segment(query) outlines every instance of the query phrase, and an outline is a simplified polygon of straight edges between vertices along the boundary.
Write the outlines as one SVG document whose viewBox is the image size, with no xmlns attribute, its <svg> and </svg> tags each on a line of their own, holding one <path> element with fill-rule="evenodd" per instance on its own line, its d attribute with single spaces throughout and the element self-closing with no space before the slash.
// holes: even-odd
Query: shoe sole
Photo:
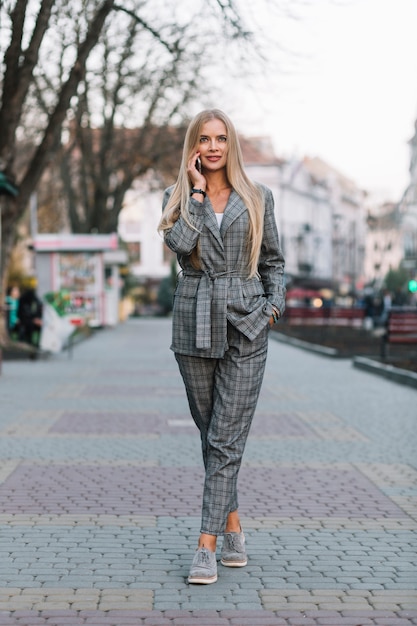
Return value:
<svg viewBox="0 0 417 626">
<path fill-rule="evenodd" d="M 216 582 L 217 580 L 217 575 L 214 576 L 209 578 L 199 577 L 188 577 L 188 583 L 193 584 L 211 584 Z"/>
<path fill-rule="evenodd" d="M 222 559 L 221 558 L 221 563 L 223 566 L 230 567 L 242 567 L 246 566 L 248 562 L 247 560 L 243 561 L 225 561 Z"/>
</svg>

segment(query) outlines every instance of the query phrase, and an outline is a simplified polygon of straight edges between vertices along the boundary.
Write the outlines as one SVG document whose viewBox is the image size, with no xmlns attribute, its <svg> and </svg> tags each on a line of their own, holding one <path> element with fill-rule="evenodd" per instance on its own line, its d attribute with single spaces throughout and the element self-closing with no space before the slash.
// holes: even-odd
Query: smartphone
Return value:
<svg viewBox="0 0 417 626">
<path fill-rule="evenodd" d="M 198 157 L 195 163 L 195 166 L 197 170 L 201 173 L 201 161 Z"/>
</svg>

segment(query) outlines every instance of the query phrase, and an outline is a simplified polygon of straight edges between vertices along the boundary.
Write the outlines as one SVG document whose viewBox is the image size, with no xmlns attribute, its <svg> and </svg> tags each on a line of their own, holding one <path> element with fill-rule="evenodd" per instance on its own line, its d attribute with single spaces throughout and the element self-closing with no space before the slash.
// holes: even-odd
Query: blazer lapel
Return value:
<svg viewBox="0 0 417 626">
<path fill-rule="evenodd" d="M 217 220 L 213 209 L 210 202 L 208 207 L 206 208 L 205 213 L 205 226 L 209 229 L 212 234 L 221 245 L 222 250 L 223 248 L 223 241 L 220 232 Z"/>
<path fill-rule="evenodd" d="M 246 211 L 246 207 L 243 202 L 239 195 L 232 189 L 227 205 L 225 209 L 224 216 L 221 225 L 220 232 L 223 236 L 223 234 L 230 226 L 242 213 Z"/>
</svg>

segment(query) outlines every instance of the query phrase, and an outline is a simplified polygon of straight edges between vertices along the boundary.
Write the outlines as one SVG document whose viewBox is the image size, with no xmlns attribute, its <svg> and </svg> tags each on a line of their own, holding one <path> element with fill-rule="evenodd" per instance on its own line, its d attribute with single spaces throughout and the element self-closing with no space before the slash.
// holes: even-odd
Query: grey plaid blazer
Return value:
<svg viewBox="0 0 417 626">
<path fill-rule="evenodd" d="M 220 230 L 208 196 L 201 203 L 190 197 L 189 209 L 191 220 L 196 229 L 190 228 L 181 216 L 170 230 L 165 231 L 164 238 L 169 248 L 175 252 L 182 270 L 179 277 L 174 297 L 171 349 L 176 353 L 215 358 L 222 357 L 227 347 L 227 321 L 231 323 L 250 340 L 254 340 L 269 322 L 272 312 L 272 305 L 277 306 L 282 314 L 285 308 L 284 263 L 274 213 L 274 203 L 272 193 L 267 187 L 261 186 L 265 197 L 265 209 L 263 238 L 258 268 L 258 276 L 248 279 L 248 256 L 246 241 L 249 219 L 247 210 L 241 197 L 233 189 L 226 206 Z M 190 260 L 190 254 L 198 242 L 200 247 L 201 271 L 193 269 Z M 164 192 L 163 207 L 167 204 L 172 187 Z"/>
</svg>

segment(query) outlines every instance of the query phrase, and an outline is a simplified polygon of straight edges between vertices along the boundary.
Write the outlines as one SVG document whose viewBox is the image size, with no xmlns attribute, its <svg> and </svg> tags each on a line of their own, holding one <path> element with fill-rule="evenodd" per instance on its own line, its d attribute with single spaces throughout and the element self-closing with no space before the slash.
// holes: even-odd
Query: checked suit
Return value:
<svg viewBox="0 0 417 626">
<path fill-rule="evenodd" d="M 262 383 L 267 353 L 269 324 L 274 305 L 283 313 L 285 306 L 284 265 L 274 213 L 274 204 L 271 190 L 262 186 L 265 203 L 263 236 L 257 275 L 248 279 L 249 256 L 247 242 L 249 219 L 247 208 L 238 194 L 232 190 L 219 228 L 213 208 L 208 197 L 201 203 L 193 198 L 189 199 L 189 213 L 193 228 L 181 217 L 164 234 L 165 243 L 176 253 L 181 269 L 174 297 L 171 348 L 174 352 L 183 379 L 192 416 L 200 432 L 205 473 L 201 532 L 216 535 L 224 533 L 228 513 L 238 508 L 237 481 L 243 453 Z M 201 271 L 192 266 L 190 255 L 198 243 Z M 165 191 L 163 206 L 167 203 L 172 187 Z"/>
</svg>

